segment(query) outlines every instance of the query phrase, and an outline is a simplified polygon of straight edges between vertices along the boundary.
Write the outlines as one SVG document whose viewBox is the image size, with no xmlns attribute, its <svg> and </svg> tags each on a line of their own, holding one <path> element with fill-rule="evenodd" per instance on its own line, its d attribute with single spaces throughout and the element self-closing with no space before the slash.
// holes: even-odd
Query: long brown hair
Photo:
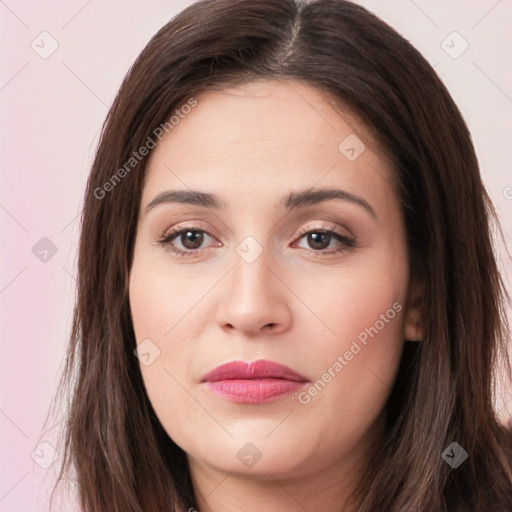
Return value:
<svg viewBox="0 0 512 512">
<path fill-rule="evenodd" d="M 68 389 L 71 397 L 64 442 L 65 452 L 60 477 L 73 470 L 82 509 L 88 512 L 186 511 L 197 506 L 185 453 L 169 438 L 157 418 L 146 393 L 134 350 L 136 346 L 128 300 L 128 285 L 146 161 L 144 157 L 131 168 L 125 165 L 180 105 L 199 91 L 236 85 L 259 78 L 278 80 L 297 80 L 323 91 L 343 108 L 349 109 L 369 128 L 392 164 L 405 218 L 412 275 L 425 283 L 425 338 L 418 344 L 406 343 L 399 373 L 387 404 L 386 436 L 368 464 L 356 493 L 359 512 L 507 511 L 512 503 L 511 434 L 497 420 L 493 409 L 494 369 L 501 355 L 507 361 L 506 291 L 498 271 L 493 246 L 494 210 L 483 186 L 470 134 L 456 105 L 430 65 L 402 36 L 361 6 L 342 0 L 301 1 L 297 0 L 205 0 L 192 4 L 157 32 L 131 67 L 107 116 L 87 186 L 81 222 L 76 304 L 67 360 L 58 396 Z M 470 455 L 458 469 L 452 469 L 440 455 L 454 441 Z M 126 172 L 112 176 L 124 166 Z"/>
</svg>

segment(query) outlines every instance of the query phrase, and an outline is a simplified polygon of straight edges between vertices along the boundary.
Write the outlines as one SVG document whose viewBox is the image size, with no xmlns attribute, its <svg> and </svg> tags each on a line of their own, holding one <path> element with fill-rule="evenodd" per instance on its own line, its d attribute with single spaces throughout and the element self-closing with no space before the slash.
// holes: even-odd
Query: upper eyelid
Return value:
<svg viewBox="0 0 512 512">
<path fill-rule="evenodd" d="M 172 234 L 176 236 L 187 230 L 203 232 L 213 237 L 218 238 L 209 228 L 206 228 L 199 224 L 190 223 L 182 226 L 178 225 L 165 231 L 161 238 L 169 236 Z M 334 225 L 331 221 L 330 226 L 327 227 L 319 225 L 308 226 L 299 229 L 295 236 L 300 236 L 316 229 L 319 230 L 326 230 L 334 232 L 341 236 L 352 237 L 352 233 L 346 228 L 341 228 Z M 345 233 L 338 233 L 340 229 L 347 232 Z"/>
<path fill-rule="evenodd" d="M 190 231 L 199 231 L 203 232 L 212 237 L 218 238 L 214 233 L 213 235 L 212 230 L 206 228 L 201 225 L 191 224 L 189 223 L 182 226 L 178 225 L 171 228 L 167 230 L 163 233 L 162 237 L 166 237 L 172 234 L 175 236 L 180 234 L 185 231 L 189 230 Z"/>
<path fill-rule="evenodd" d="M 354 238 L 350 230 L 346 228 L 342 227 L 336 225 L 331 221 L 328 227 L 320 225 L 307 226 L 299 229 L 297 235 L 300 236 L 311 231 L 318 230 L 324 230 L 331 231 L 341 236 L 344 236 L 348 238 Z M 341 231 L 347 232 L 345 233 L 339 231 Z"/>
</svg>

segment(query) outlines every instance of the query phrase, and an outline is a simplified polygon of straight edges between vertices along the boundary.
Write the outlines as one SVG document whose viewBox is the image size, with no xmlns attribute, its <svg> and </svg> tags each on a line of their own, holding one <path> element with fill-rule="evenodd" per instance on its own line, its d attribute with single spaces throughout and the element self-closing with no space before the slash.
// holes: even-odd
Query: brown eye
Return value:
<svg viewBox="0 0 512 512">
<path fill-rule="evenodd" d="M 321 254 L 330 254 L 343 251 L 355 247 L 355 240 L 336 232 L 334 230 L 322 228 L 312 229 L 301 234 L 298 240 L 306 239 L 307 247 L 303 247 L 307 250 Z M 327 250 L 333 241 L 337 244 L 331 247 L 331 250 Z"/>
<path fill-rule="evenodd" d="M 190 250 L 199 249 L 204 239 L 204 232 L 188 230 L 181 233 L 178 237 L 185 248 Z"/>
<path fill-rule="evenodd" d="M 311 248 L 317 250 L 322 250 L 328 247 L 331 240 L 331 235 L 326 233 L 316 232 L 312 232 L 307 235 L 307 241 Z"/>
<path fill-rule="evenodd" d="M 212 235 L 201 229 L 184 228 L 182 229 L 175 230 L 163 235 L 158 241 L 162 245 L 178 255 L 192 255 L 201 249 L 206 237 L 213 239 Z"/>
</svg>

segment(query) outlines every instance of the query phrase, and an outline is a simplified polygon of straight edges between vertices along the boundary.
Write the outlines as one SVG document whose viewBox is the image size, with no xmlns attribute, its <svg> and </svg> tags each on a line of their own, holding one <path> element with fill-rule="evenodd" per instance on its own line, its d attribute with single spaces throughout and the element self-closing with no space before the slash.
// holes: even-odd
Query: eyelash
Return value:
<svg viewBox="0 0 512 512">
<path fill-rule="evenodd" d="M 320 233 L 329 235 L 333 237 L 338 241 L 343 245 L 331 251 L 310 249 L 304 249 L 308 252 L 325 256 L 341 252 L 355 248 L 355 239 L 342 235 L 331 229 L 323 228 L 317 228 L 315 229 L 309 229 L 299 232 L 298 239 L 300 239 L 306 235 L 313 233 L 318 234 Z M 205 230 L 194 226 L 182 227 L 163 234 L 157 241 L 157 242 L 165 248 L 167 248 L 177 255 L 182 257 L 193 256 L 202 249 L 192 249 L 185 251 L 171 246 L 172 240 L 187 232 L 202 233 L 212 237 L 214 237 Z"/>
</svg>

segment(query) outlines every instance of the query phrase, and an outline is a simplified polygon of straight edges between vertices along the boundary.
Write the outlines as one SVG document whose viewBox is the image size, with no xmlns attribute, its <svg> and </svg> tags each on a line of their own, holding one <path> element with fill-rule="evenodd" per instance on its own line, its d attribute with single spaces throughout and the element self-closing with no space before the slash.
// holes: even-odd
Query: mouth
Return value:
<svg viewBox="0 0 512 512">
<path fill-rule="evenodd" d="M 266 360 L 258 360 L 252 362 L 234 361 L 221 365 L 205 375 L 201 380 L 212 393 L 234 402 L 254 404 L 265 403 L 276 400 L 297 391 L 310 380 L 285 365 Z"/>
</svg>

